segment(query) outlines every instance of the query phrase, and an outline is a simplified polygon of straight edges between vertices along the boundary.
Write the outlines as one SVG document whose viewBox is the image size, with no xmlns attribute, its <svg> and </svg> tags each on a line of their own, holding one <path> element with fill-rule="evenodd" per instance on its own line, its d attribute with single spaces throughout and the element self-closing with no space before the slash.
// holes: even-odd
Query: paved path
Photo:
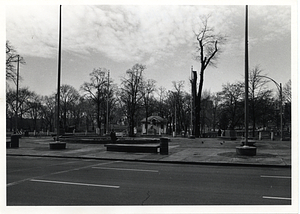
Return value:
<svg viewBox="0 0 300 214">
<path fill-rule="evenodd" d="M 24 137 L 20 139 L 19 148 L 7 148 L 6 151 L 7 155 L 27 155 L 34 156 L 57 157 L 93 158 L 97 159 L 129 160 L 136 161 L 168 162 L 183 163 L 206 164 L 217 164 L 234 165 L 236 164 L 249 165 L 278 166 L 291 167 L 291 141 L 278 141 L 262 140 L 256 142 L 257 152 L 257 156 L 241 156 L 236 154 L 236 147 L 241 144 L 239 140 L 233 141 L 226 141 L 216 138 L 188 139 L 186 138 L 170 138 L 169 147 L 169 154 L 167 155 L 143 153 L 137 153 L 117 152 L 107 151 L 103 144 L 91 144 L 67 143 L 67 149 L 63 150 L 49 150 L 49 142 L 54 142 L 52 137 Z"/>
</svg>

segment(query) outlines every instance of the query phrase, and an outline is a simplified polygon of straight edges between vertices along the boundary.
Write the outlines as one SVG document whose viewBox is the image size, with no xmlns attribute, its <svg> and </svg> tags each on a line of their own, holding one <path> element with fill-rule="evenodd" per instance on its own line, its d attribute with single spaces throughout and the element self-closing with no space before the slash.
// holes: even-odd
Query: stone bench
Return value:
<svg viewBox="0 0 300 214">
<path fill-rule="evenodd" d="M 149 153 L 158 153 L 158 148 L 160 148 L 160 144 L 105 144 L 104 146 L 106 147 L 107 151 L 127 152 L 132 152 Z"/>
</svg>

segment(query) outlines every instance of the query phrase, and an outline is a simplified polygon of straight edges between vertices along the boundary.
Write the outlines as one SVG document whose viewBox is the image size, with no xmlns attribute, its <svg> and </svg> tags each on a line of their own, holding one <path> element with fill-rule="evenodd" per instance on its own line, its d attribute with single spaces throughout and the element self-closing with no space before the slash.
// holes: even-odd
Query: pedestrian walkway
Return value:
<svg viewBox="0 0 300 214">
<path fill-rule="evenodd" d="M 233 141 L 226 141 L 216 138 L 202 138 L 198 139 L 178 138 L 170 138 L 169 147 L 169 154 L 165 155 L 161 155 L 160 153 L 137 153 L 119 152 L 107 151 L 103 144 L 95 144 L 67 143 L 67 148 L 63 150 L 49 150 L 49 143 L 54 142 L 52 137 L 22 137 L 19 141 L 19 148 L 7 148 L 6 151 L 7 155 L 39 156 L 46 157 L 57 157 L 80 158 L 107 159 L 117 160 L 140 161 L 154 162 L 171 163 L 209 164 L 228 165 L 241 165 L 270 166 L 291 167 L 291 141 L 274 141 L 266 140 L 256 141 L 257 152 L 256 156 L 241 156 L 236 154 L 236 146 L 242 145 L 239 140 Z"/>
</svg>

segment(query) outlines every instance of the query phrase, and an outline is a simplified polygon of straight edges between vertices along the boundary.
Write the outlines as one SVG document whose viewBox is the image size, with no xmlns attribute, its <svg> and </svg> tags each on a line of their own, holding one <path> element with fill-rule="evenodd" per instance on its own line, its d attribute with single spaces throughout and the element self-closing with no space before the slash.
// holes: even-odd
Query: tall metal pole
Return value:
<svg viewBox="0 0 300 214">
<path fill-rule="evenodd" d="M 249 113 L 248 102 L 248 62 L 249 64 L 248 59 L 248 5 L 246 5 L 246 14 L 245 31 L 245 146 L 249 145 L 248 144 L 248 122 L 249 124 L 248 117 Z"/>
<path fill-rule="evenodd" d="M 16 122 L 15 120 L 16 124 L 15 131 L 17 134 L 18 130 L 18 101 L 19 85 L 19 55 L 17 55 L 18 59 L 17 68 L 17 75 L 16 90 Z"/>
<path fill-rule="evenodd" d="M 58 76 L 57 93 L 57 125 L 57 136 L 56 140 L 59 141 L 60 121 L 59 123 L 60 109 L 60 85 L 61 67 L 61 15 L 62 5 L 60 5 L 59 23 L 59 43 L 58 60 Z"/>
</svg>

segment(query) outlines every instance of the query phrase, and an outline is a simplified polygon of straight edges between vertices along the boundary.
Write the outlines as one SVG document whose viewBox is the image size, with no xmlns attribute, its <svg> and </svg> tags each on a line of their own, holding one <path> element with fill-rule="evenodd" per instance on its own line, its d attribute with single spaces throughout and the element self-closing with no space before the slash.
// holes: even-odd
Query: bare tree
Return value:
<svg viewBox="0 0 300 214">
<path fill-rule="evenodd" d="M 164 110 L 164 105 L 165 107 L 164 103 L 166 99 L 166 88 L 165 88 L 161 86 L 160 88 L 159 86 L 157 93 L 158 91 L 158 97 L 159 97 L 158 101 L 157 110 L 158 111 L 160 116 L 164 116 L 162 115 L 166 116 L 167 113 Z"/>
<path fill-rule="evenodd" d="M 209 16 L 202 19 L 202 28 L 197 32 L 195 34 L 197 41 L 197 51 L 199 55 L 195 58 L 200 62 L 199 83 L 197 92 L 197 74 L 198 73 L 194 72 L 194 77 L 192 82 L 193 86 L 192 88 L 194 97 L 195 112 L 194 129 L 195 136 L 198 137 L 200 136 L 200 125 L 201 97 L 204 79 L 204 73 L 206 69 L 209 65 L 215 65 L 215 61 L 217 58 L 217 53 L 220 52 L 218 44 L 222 44 L 225 40 L 225 38 L 223 35 L 215 33 L 214 29 L 208 26 L 208 22 Z"/>
<path fill-rule="evenodd" d="M 19 63 L 24 64 L 25 64 L 24 58 L 18 54 L 14 47 L 12 46 L 8 40 L 6 42 L 6 80 L 8 81 L 12 81 L 16 84 L 16 65 L 18 62 L 19 59 Z"/>
<path fill-rule="evenodd" d="M 227 84 L 222 86 L 222 92 L 219 93 L 220 101 L 221 101 L 222 111 L 220 117 L 220 125 L 222 129 L 226 129 L 228 128 L 232 129 L 242 120 L 244 112 L 242 110 L 244 90 L 243 91 L 244 84 L 241 82 L 237 82 L 232 84 L 228 83 Z"/>
<path fill-rule="evenodd" d="M 32 91 L 31 91 L 27 88 L 21 88 L 19 89 L 18 102 L 16 102 L 17 97 L 16 95 L 16 91 L 14 91 L 10 89 L 6 92 L 6 103 L 7 117 L 8 115 L 12 117 L 15 115 L 16 115 L 15 121 L 16 120 L 20 122 L 18 129 L 22 129 L 22 123 L 24 115 L 30 110 L 31 106 L 28 106 L 28 101 L 32 99 L 36 94 Z M 11 118 L 12 123 L 13 122 L 13 118 Z"/>
<path fill-rule="evenodd" d="M 291 103 L 291 95 L 292 97 L 291 92 L 291 78 L 285 85 L 283 88 L 283 97 L 285 102 L 287 103 Z"/>
<path fill-rule="evenodd" d="M 150 102 L 153 97 L 153 93 L 155 90 L 155 83 L 156 81 L 152 79 L 149 79 L 143 82 L 142 97 L 143 95 L 143 104 L 145 109 L 146 117 L 146 122 L 145 126 L 146 130 L 146 135 L 148 132 L 148 122 L 149 112 Z"/>
<path fill-rule="evenodd" d="M 54 94 L 50 96 L 42 96 L 41 101 L 42 109 L 42 113 L 44 121 L 46 128 L 50 131 L 54 131 L 54 127 L 55 109 L 55 94 Z"/>
<path fill-rule="evenodd" d="M 108 81 L 107 80 L 103 74 L 108 71 L 106 68 L 99 68 L 97 69 L 93 69 L 93 72 L 90 73 L 90 82 L 86 82 L 81 86 L 81 90 L 84 91 L 85 95 L 89 99 L 93 101 L 94 105 L 96 105 L 96 117 L 97 125 L 100 130 L 101 126 L 101 116 L 105 110 L 105 103 L 107 88 Z"/>
<path fill-rule="evenodd" d="M 62 85 L 60 89 L 61 90 L 60 95 L 60 100 L 62 104 L 61 106 L 62 110 L 61 112 L 63 117 L 63 126 L 66 132 L 67 127 L 71 124 L 67 124 L 67 119 L 70 119 L 71 113 L 74 108 L 79 102 L 79 100 L 80 96 L 78 92 L 73 86 L 67 85 Z"/>
<path fill-rule="evenodd" d="M 257 65 L 251 70 L 250 74 L 249 83 L 249 91 L 250 103 L 251 107 L 250 108 L 252 112 L 251 114 L 252 122 L 252 130 L 253 138 L 255 135 L 256 123 L 256 119 L 260 116 L 258 111 L 262 102 L 264 102 L 265 98 L 269 97 L 271 93 L 271 91 L 267 89 L 266 85 L 269 81 L 268 79 L 264 78 L 266 76 L 261 74 L 263 70 Z"/>
<path fill-rule="evenodd" d="M 124 104 L 125 104 L 127 117 L 129 121 L 129 136 L 134 136 L 135 117 L 137 111 L 140 106 L 140 102 L 143 97 L 142 94 L 142 84 L 141 84 L 143 80 L 142 72 L 147 68 L 143 65 L 139 64 L 135 64 L 132 68 L 127 70 L 126 73 L 126 77 L 124 77 L 121 83 L 121 90 L 120 94 L 121 96 L 120 98 Z"/>
</svg>

